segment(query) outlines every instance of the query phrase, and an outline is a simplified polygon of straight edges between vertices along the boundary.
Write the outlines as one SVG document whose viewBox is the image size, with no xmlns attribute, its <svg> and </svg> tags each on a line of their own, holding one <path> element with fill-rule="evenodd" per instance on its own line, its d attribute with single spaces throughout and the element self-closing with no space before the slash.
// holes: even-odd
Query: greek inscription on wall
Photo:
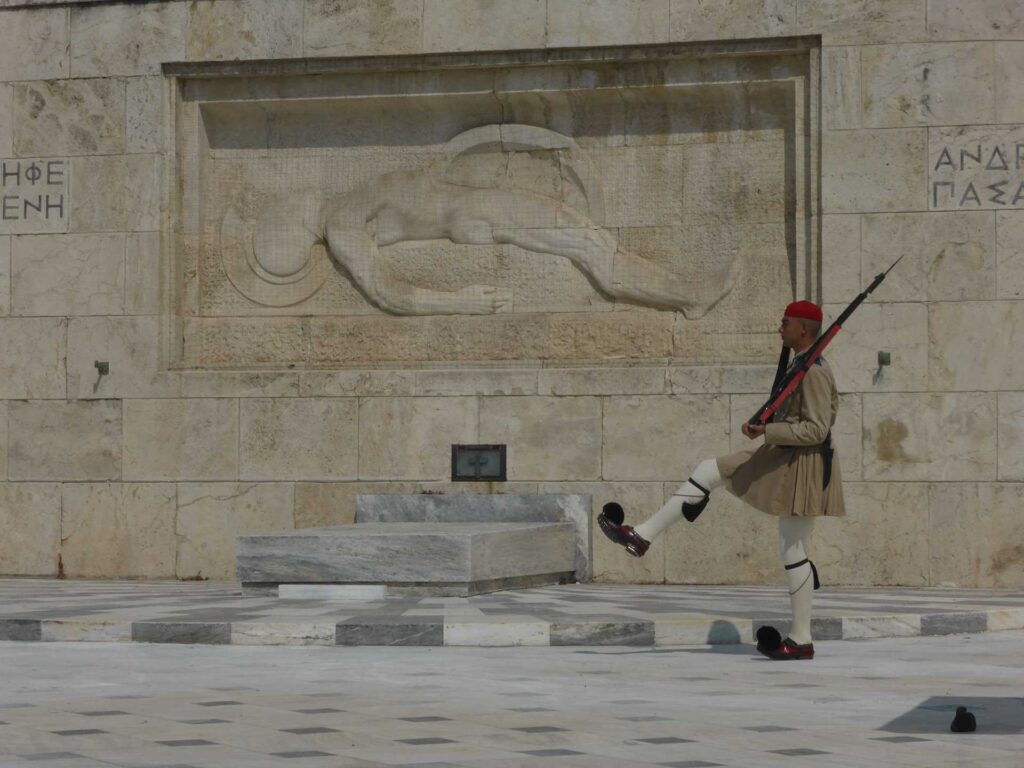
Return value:
<svg viewBox="0 0 1024 768">
<path fill-rule="evenodd" d="M 68 229 L 69 202 L 68 187 L 69 167 L 66 159 L 52 159 L 39 158 L 35 159 L 0 159 L 0 234 L 24 234 L 46 232 L 64 232 Z"/>
<path fill-rule="evenodd" d="M 934 210 L 962 209 L 966 210 L 1024 208 L 1024 128 L 1017 128 L 996 134 L 989 129 L 943 129 L 932 134 L 929 167 L 929 207 Z"/>
</svg>

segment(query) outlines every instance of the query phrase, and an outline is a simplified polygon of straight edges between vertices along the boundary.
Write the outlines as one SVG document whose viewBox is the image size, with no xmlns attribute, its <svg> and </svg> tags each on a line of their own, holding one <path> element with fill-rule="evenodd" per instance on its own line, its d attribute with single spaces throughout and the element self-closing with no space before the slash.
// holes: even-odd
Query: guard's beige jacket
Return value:
<svg viewBox="0 0 1024 768">
<path fill-rule="evenodd" d="M 718 468 L 730 491 L 760 511 L 777 516 L 842 516 L 845 512 L 838 452 L 833 453 L 831 477 L 828 489 L 823 489 L 824 461 L 821 447 L 836 419 L 839 399 L 832 372 L 826 361 L 819 358 L 820 362 L 812 365 L 798 387 L 776 413 L 775 419 L 766 426 L 764 444 L 755 451 L 744 451 L 717 458 Z M 835 452 L 835 439 L 831 444 Z"/>
</svg>

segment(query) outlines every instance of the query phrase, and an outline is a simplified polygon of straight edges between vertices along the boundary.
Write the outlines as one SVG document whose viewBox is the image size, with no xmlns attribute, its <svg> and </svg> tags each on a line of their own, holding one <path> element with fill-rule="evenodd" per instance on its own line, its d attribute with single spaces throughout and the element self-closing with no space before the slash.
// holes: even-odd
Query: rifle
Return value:
<svg viewBox="0 0 1024 768">
<path fill-rule="evenodd" d="M 902 255 L 884 272 L 877 275 L 867 289 L 860 293 L 830 326 L 812 345 L 794 368 L 787 371 L 790 350 L 784 347 L 780 358 L 775 380 L 770 397 L 747 423 L 751 425 L 762 425 L 767 423 L 775 412 L 794 391 L 808 371 L 841 328 L 843 324 L 859 306 L 878 286 L 903 257 Z"/>
</svg>

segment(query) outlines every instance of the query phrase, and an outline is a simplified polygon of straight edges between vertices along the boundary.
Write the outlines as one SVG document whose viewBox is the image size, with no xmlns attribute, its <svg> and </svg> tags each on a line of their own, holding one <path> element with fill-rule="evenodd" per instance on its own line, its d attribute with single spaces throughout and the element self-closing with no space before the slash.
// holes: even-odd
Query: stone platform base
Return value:
<svg viewBox="0 0 1024 768">
<path fill-rule="evenodd" d="M 447 596 L 466 596 L 504 589 L 563 583 L 573 579 L 576 531 L 573 523 L 368 523 L 239 537 L 236 549 L 238 577 L 248 591 L 265 593 L 278 584 L 386 584 L 389 593 L 401 592 Z"/>
<path fill-rule="evenodd" d="M 752 644 L 757 627 L 767 623 L 787 634 L 791 607 L 785 587 L 629 585 L 573 584 L 462 598 L 390 596 L 376 600 L 341 602 L 333 598 L 293 600 L 240 595 L 238 585 L 197 582 L 97 582 L 56 580 L 0 579 L 0 641 L 77 641 L 276 645 L 591 646 L 672 646 Z M 825 588 L 816 594 L 812 632 L 815 642 L 987 632 L 1024 628 L 1024 591 L 923 588 Z"/>
<path fill-rule="evenodd" d="M 430 596 L 471 596 L 495 591 L 588 581 L 591 571 L 590 496 L 566 494 L 506 495 L 449 494 L 359 495 L 355 524 L 239 537 L 236 543 L 237 576 L 246 594 L 285 596 L 298 585 L 385 586 L 388 593 Z M 278 586 L 291 587 L 279 595 Z"/>
<path fill-rule="evenodd" d="M 410 596 L 465 597 L 505 590 L 515 590 L 536 587 L 571 583 L 574 579 L 572 572 L 559 574 L 546 574 L 471 582 L 435 582 L 368 585 L 355 584 L 331 585 L 242 582 L 242 594 L 249 596 L 275 596 L 284 599 L 313 599 L 346 602 L 380 599 L 358 593 L 344 592 L 317 594 L 315 588 L 319 586 L 340 587 L 344 589 L 352 587 L 363 587 L 378 590 L 385 596 Z"/>
</svg>

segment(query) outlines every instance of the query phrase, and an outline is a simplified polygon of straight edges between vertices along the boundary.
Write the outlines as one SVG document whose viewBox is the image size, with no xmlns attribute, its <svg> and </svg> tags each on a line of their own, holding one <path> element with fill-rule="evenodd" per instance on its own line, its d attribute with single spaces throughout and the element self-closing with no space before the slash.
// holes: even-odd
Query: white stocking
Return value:
<svg viewBox="0 0 1024 768">
<path fill-rule="evenodd" d="M 813 573 L 809 560 L 798 567 L 785 570 L 786 579 L 791 601 L 792 617 L 792 624 L 789 637 L 797 644 L 811 643 L 810 627 L 813 590 Z M 814 521 L 813 517 L 794 517 L 780 517 L 779 522 L 780 545 L 783 567 L 807 560 L 806 551 Z"/>
<path fill-rule="evenodd" d="M 709 492 L 720 486 L 723 481 L 715 459 L 708 459 L 701 462 L 693 472 L 689 480 L 678 489 L 667 503 L 646 521 L 635 528 L 636 533 L 648 542 L 652 541 L 671 525 L 683 519 L 681 505 L 686 502 L 695 503 L 701 501 L 706 494 L 690 481 L 693 480 Z"/>
</svg>

